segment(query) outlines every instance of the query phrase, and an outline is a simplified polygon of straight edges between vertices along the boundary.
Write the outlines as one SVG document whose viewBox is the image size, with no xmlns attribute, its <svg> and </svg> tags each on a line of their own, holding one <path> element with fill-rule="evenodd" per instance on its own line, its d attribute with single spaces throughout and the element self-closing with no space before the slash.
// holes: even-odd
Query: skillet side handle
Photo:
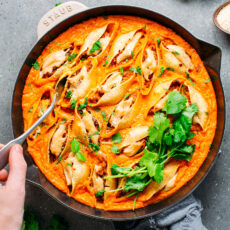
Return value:
<svg viewBox="0 0 230 230">
<path fill-rule="evenodd" d="M 66 2 L 56 6 L 48 11 L 40 20 L 38 24 L 37 31 L 38 40 L 51 29 L 57 25 L 59 23 L 63 21 L 67 18 L 84 10 L 88 9 L 89 8 L 85 5 L 79 2 L 75 1 L 69 1 L 67 2 Z"/>
</svg>

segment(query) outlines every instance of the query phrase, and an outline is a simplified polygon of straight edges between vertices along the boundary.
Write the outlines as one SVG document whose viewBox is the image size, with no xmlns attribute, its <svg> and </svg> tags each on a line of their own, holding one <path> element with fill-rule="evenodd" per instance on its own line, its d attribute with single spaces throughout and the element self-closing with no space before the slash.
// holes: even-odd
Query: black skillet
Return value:
<svg viewBox="0 0 230 230">
<path fill-rule="evenodd" d="M 167 198 L 156 204 L 153 204 L 135 211 L 120 211 L 118 212 L 106 211 L 90 207 L 80 203 L 69 197 L 51 184 L 36 166 L 27 151 L 27 143 L 23 144 L 26 160 L 28 165 L 27 182 L 32 184 L 47 192 L 52 197 L 64 206 L 69 208 L 73 211 L 95 218 L 114 221 L 133 220 L 142 218 L 154 215 L 166 209 L 182 200 L 194 191 L 207 175 L 214 164 L 218 156 L 218 152 L 223 136 L 225 124 L 225 101 L 224 94 L 220 77 L 221 52 L 220 48 L 208 43 L 195 38 L 189 32 L 172 20 L 164 16 L 152 11 L 138 7 L 114 5 L 112 6 L 104 6 L 85 10 L 72 16 L 61 22 L 49 31 L 36 43 L 27 57 L 19 73 L 15 86 L 12 103 L 12 120 L 14 136 L 17 137 L 23 132 L 23 123 L 21 99 L 25 81 L 30 70 L 32 64 L 40 55 L 46 45 L 71 26 L 93 17 L 116 14 L 125 15 L 132 15 L 146 18 L 158 22 L 163 25 L 172 29 L 194 47 L 203 61 L 211 77 L 214 88 L 216 94 L 218 111 L 217 116 L 218 122 L 214 141 L 207 158 L 195 176 L 184 186 L 178 191 Z M 214 76 L 218 76 L 219 77 L 214 80 Z"/>
</svg>

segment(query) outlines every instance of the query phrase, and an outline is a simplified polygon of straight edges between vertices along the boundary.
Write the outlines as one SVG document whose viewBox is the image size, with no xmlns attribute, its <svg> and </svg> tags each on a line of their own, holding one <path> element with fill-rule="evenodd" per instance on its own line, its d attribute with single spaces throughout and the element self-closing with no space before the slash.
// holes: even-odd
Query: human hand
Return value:
<svg viewBox="0 0 230 230">
<path fill-rule="evenodd" d="M 27 166 L 23 156 L 23 151 L 21 145 L 14 145 L 11 149 L 9 155 L 9 175 L 5 168 L 0 171 L 0 181 L 5 183 L 4 185 L 0 184 L 0 229 L 5 230 L 18 230 L 21 228 L 24 210 L 25 190 L 25 182 L 26 172 Z M 0 150 L 3 146 L 0 143 Z"/>
</svg>

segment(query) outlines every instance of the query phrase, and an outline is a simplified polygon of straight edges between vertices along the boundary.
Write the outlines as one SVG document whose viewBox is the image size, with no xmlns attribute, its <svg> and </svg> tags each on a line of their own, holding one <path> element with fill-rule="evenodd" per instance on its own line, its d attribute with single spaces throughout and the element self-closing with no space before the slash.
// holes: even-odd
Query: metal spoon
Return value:
<svg viewBox="0 0 230 230">
<path fill-rule="evenodd" d="M 0 170 L 6 166 L 8 162 L 9 150 L 10 152 L 11 147 L 16 144 L 20 144 L 21 145 L 34 129 L 49 115 L 59 100 L 63 91 L 66 80 L 66 77 L 65 77 L 58 82 L 55 88 L 55 93 L 51 104 L 44 114 L 24 133 L 15 139 L 7 143 L 0 151 Z"/>
</svg>

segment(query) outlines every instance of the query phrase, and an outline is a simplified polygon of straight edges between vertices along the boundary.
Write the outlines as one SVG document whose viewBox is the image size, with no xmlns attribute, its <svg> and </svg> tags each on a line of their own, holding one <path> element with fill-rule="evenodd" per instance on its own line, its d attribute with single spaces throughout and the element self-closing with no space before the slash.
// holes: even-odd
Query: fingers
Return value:
<svg viewBox="0 0 230 230">
<path fill-rule="evenodd" d="M 9 155 L 9 166 L 10 168 L 7 183 L 6 181 L 6 186 L 9 187 L 13 188 L 16 191 L 21 191 L 23 190 L 25 186 L 25 182 L 26 172 L 27 167 L 26 163 L 24 159 L 22 147 L 19 145 L 14 145 L 11 149 Z"/>
<path fill-rule="evenodd" d="M 0 182 L 6 181 L 8 177 L 8 173 L 6 169 L 2 169 L 1 171 L 0 169 Z"/>
</svg>

